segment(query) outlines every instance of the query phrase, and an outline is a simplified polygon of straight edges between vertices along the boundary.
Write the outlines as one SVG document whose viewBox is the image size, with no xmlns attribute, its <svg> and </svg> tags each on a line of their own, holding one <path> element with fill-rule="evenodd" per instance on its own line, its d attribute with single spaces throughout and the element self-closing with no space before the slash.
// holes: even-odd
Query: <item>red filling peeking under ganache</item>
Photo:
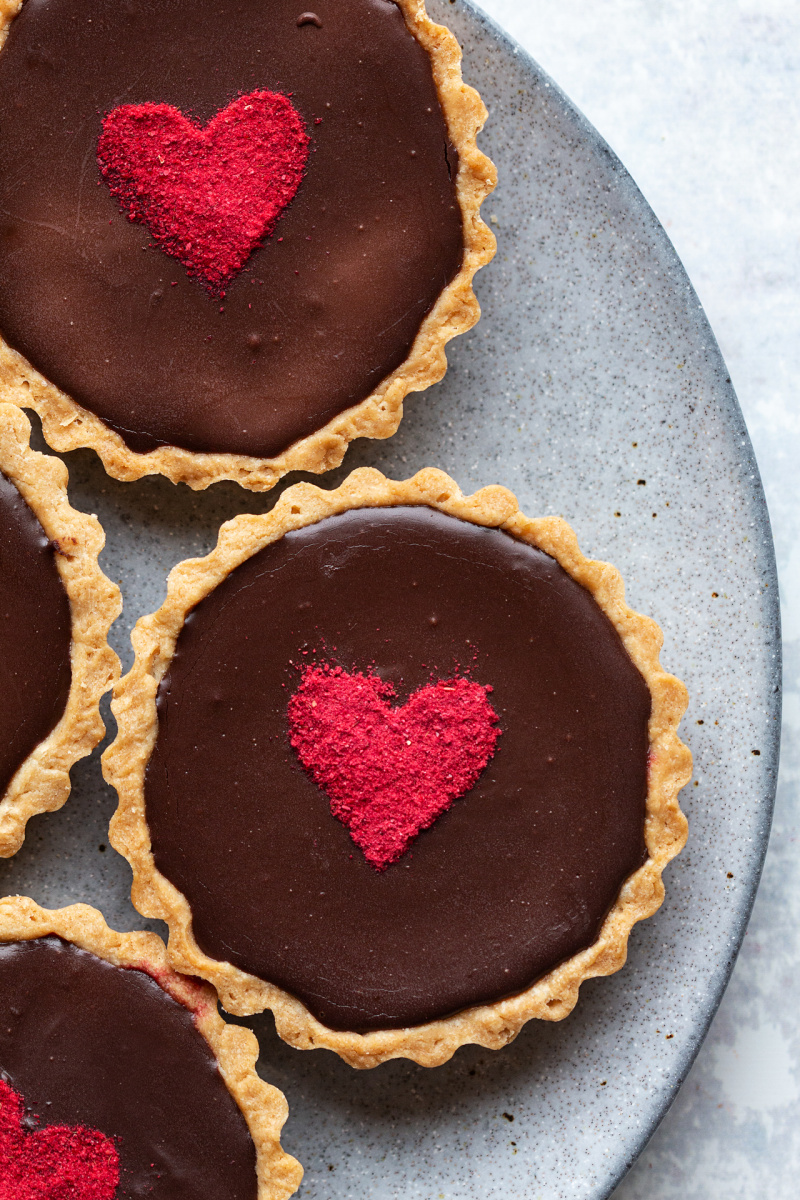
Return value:
<svg viewBox="0 0 800 1200">
<path fill-rule="evenodd" d="M 57 937 L 50 936 L 0 944 L 0 1170 L 0 1200 L 208 1200 L 257 1200 L 256 1150 L 242 1112 L 224 1082 L 211 1049 L 195 1025 L 194 1016 L 142 970 L 117 967 Z"/>
</svg>

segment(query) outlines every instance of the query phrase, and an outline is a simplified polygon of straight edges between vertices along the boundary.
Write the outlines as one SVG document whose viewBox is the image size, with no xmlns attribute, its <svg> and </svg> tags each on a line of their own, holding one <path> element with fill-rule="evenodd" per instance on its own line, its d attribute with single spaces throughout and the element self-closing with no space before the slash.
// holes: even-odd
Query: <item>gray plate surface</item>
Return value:
<svg viewBox="0 0 800 1200">
<path fill-rule="evenodd" d="M 465 50 L 464 76 L 481 90 L 491 114 L 482 145 L 499 166 L 500 185 L 483 209 L 499 238 L 498 256 L 477 282 L 484 317 L 475 330 L 452 345 L 444 384 L 408 402 L 402 429 L 390 442 L 354 445 L 342 469 L 317 482 L 332 487 L 356 465 L 374 465 L 399 479 L 428 464 L 445 468 L 467 492 L 496 481 L 512 488 L 529 514 L 562 513 L 577 529 L 583 550 L 622 568 L 631 605 L 656 617 L 666 634 L 662 662 L 686 681 L 693 699 L 682 730 L 695 756 L 696 778 L 682 795 L 691 830 L 688 848 L 666 872 L 667 901 L 656 917 L 633 931 L 628 966 L 615 977 L 586 984 L 575 1013 L 561 1024 L 530 1024 L 513 1045 L 496 1054 L 468 1047 L 433 1072 L 400 1061 L 358 1074 L 327 1052 L 300 1053 L 281 1044 L 268 1017 L 249 1021 L 261 1039 L 263 1075 L 286 1091 L 291 1111 L 283 1142 L 306 1166 L 302 1200 L 360 1198 L 605 1198 L 641 1149 L 675 1095 L 715 1011 L 744 932 L 765 851 L 777 766 L 780 692 L 777 586 L 768 518 L 748 435 L 713 335 L 666 235 L 619 161 L 553 83 L 486 18 L 464 2 L 432 1 L 431 12 L 452 26 Z M 171 565 L 212 548 L 220 522 L 242 511 L 265 511 L 276 500 L 223 484 L 201 495 L 156 479 L 123 485 L 107 479 L 91 452 L 69 454 L 73 504 L 100 516 L 109 537 L 102 564 L 124 590 L 126 608 L 112 639 L 126 666 L 131 660 L 129 633 L 136 618 L 160 604 Z M 51 907 L 81 900 L 100 906 L 111 924 L 128 930 L 146 925 L 130 906 L 128 866 L 107 847 L 107 823 L 115 804 L 93 756 L 73 771 L 73 795 L 60 814 L 35 818 L 19 856 L 0 865 L 0 894 L 22 892 Z"/>
</svg>

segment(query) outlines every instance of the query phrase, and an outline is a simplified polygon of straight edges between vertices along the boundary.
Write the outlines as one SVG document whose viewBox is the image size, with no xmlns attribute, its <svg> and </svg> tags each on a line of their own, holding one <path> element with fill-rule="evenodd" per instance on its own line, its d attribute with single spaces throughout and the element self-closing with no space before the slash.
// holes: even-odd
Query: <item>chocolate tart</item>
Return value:
<svg viewBox="0 0 800 1200">
<path fill-rule="evenodd" d="M 659 667 L 660 629 L 625 605 L 622 578 L 612 566 L 583 557 L 571 528 L 561 518 L 528 519 L 502 486 L 463 496 L 452 478 L 432 468 L 399 483 L 365 467 L 330 492 L 303 482 L 288 489 L 268 515 L 238 517 L 222 526 L 216 549 L 171 571 L 165 604 L 134 627 L 134 667 L 117 685 L 112 705 L 120 732 L 104 756 L 104 773 L 120 794 L 109 837 L 134 868 L 133 901 L 140 913 L 169 922 L 172 965 L 213 982 L 227 1010 L 244 1016 L 270 1007 L 281 1037 L 298 1048 L 328 1047 L 359 1068 L 397 1056 L 436 1066 L 466 1042 L 496 1048 L 510 1042 L 529 1018 L 560 1020 L 573 1009 L 583 980 L 621 968 L 632 924 L 654 913 L 663 900 L 662 870 L 684 844 L 687 828 L 676 797 L 690 775 L 690 754 L 675 733 L 687 701 L 684 685 Z M 436 777 L 461 778 L 432 817 L 426 808 L 410 838 L 386 853 L 356 823 L 382 795 L 384 765 L 395 788 L 382 836 Z M 358 740 L 370 714 L 345 702 L 340 721 L 322 694 L 332 683 L 370 690 L 382 705 L 392 689 L 407 703 Z M 413 757 L 376 762 L 373 752 L 388 726 L 408 718 L 397 753 Z M 459 690 L 484 710 L 436 721 Z M 363 787 L 364 808 L 347 812 L 347 788 Z M 440 708 L 418 720 L 425 704 Z M 416 763 L 416 741 L 428 757 Z"/>
<path fill-rule="evenodd" d="M 481 202 L 495 185 L 496 172 L 475 143 L 487 113 L 477 93 L 462 82 L 459 47 L 452 33 L 428 19 L 422 0 L 320 0 L 313 14 L 286 0 L 244 0 L 234 6 L 212 0 L 84 0 L 13 0 L 0 10 L 0 106 L 7 115 L 0 141 L 0 398 L 38 411 L 48 443 L 59 451 L 91 446 L 113 477 L 130 481 L 155 472 L 199 490 L 222 478 L 264 491 L 291 469 L 324 472 L 338 465 L 354 437 L 387 438 L 398 429 L 404 396 L 439 381 L 446 371 L 445 344 L 478 320 L 473 273 L 492 258 L 496 240 L 478 215 Z M 171 191 L 159 210 L 172 231 L 136 222 L 117 198 L 125 190 L 108 157 L 96 158 L 111 116 L 161 105 L 157 119 L 190 140 L 229 105 L 238 115 L 255 94 L 292 108 L 298 189 L 236 275 L 205 287 L 189 236 L 173 229 L 178 202 Z M 232 203 L 258 208 L 244 189 L 251 159 L 246 145 L 234 167 L 220 175 Z M 142 171 L 141 152 L 125 144 L 125 170 Z M 183 183 L 186 205 L 203 190 Z M 171 255 L 179 240 L 188 268 Z M 215 255 L 229 231 L 213 238 Z"/>
<path fill-rule="evenodd" d="M 76 1148 L 90 1151 L 71 1195 L 77 1200 L 126 1200 L 147 1195 L 152 1200 L 283 1200 L 297 1189 L 303 1172 L 298 1163 L 281 1149 L 280 1133 L 288 1112 L 283 1094 L 257 1077 L 258 1044 L 251 1031 L 223 1022 L 212 987 L 171 971 L 161 939 L 150 933 L 119 934 L 108 927 L 98 911 L 82 904 L 48 912 L 25 897 L 0 899 L 0 1088 L 0 1169 L 10 1114 L 2 1103 L 18 1107 L 10 1166 L 29 1152 L 31 1174 L 41 1163 L 41 1140 L 63 1147 L 65 1175 Z M 82 1191 L 99 1157 L 106 1178 Z M 34 1186 L 32 1196 L 56 1194 Z"/>
<path fill-rule="evenodd" d="M 98 567 L 98 556 L 106 540 L 97 518 L 72 509 L 67 496 L 68 470 L 59 459 L 33 451 L 29 446 L 30 422 L 17 407 L 0 403 L 0 856 L 8 857 L 20 849 L 29 817 L 62 807 L 70 792 L 69 770 L 77 760 L 88 755 L 106 733 L 99 711 L 99 700 L 119 676 L 119 661 L 106 642 L 109 628 L 121 610 L 121 594 Z"/>
</svg>

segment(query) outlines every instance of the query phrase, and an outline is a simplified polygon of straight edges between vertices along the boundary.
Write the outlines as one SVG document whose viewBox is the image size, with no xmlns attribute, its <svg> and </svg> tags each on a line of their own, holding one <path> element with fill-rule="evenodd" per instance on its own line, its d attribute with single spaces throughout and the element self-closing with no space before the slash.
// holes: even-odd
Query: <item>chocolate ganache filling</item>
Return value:
<svg viewBox="0 0 800 1200">
<path fill-rule="evenodd" d="M 188 615 L 158 694 L 159 733 L 146 773 L 145 803 L 156 866 L 188 899 L 200 949 L 289 991 L 330 1028 L 361 1031 L 411 1026 L 516 992 L 593 942 L 624 881 L 643 863 L 650 697 L 645 683 L 599 605 L 552 558 L 502 531 L 486 529 L 420 506 L 353 510 L 287 534 L 240 565 Z M 395 687 L 399 704 L 430 681 L 464 673 L 492 689 L 491 702 L 502 730 L 494 753 L 473 788 L 416 838 L 401 859 L 380 872 L 368 863 L 290 746 L 287 707 L 308 662 L 336 663 L 347 671 L 373 671 Z"/>
<path fill-rule="evenodd" d="M 27 1103 L 30 1128 L 36 1128 L 34 1113 L 44 1125 L 81 1125 L 113 1137 L 119 1155 L 120 1175 L 117 1200 L 211 1200 L 257 1200 L 256 1151 L 242 1113 L 226 1087 L 209 1046 L 194 1026 L 193 1015 L 141 970 L 119 968 L 53 935 L 28 941 L 0 944 L 0 1074 Z"/>
<path fill-rule="evenodd" d="M 457 154 L 451 145 L 427 56 L 391 0 L 319 0 L 315 21 L 298 21 L 300 5 L 290 0 L 25 0 L 0 57 L 0 331 L 50 381 L 115 429 L 136 452 L 166 443 L 193 450 L 272 457 L 369 395 L 407 356 L 424 317 L 462 265 L 462 216 L 455 189 Z M 129 221 L 101 178 L 96 158 L 103 117 L 121 104 L 168 103 L 202 126 L 240 95 L 260 89 L 289 95 L 311 139 L 305 175 L 271 235 L 227 286 L 223 303 L 152 243 L 147 227 Z"/>
<path fill-rule="evenodd" d="M 14 774 L 31 752 L 50 734 L 64 713 L 71 684 L 70 650 L 71 626 L 69 601 L 56 566 L 53 548 L 39 521 L 12 482 L 0 472 L 0 798 L 5 793 Z"/>
</svg>

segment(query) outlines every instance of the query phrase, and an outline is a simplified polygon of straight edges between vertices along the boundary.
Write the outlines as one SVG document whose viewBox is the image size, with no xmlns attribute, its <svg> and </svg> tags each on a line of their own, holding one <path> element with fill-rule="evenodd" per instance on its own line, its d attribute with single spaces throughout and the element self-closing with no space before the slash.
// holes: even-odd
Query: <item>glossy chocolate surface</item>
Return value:
<svg viewBox="0 0 800 1200">
<path fill-rule="evenodd" d="M 24 0 L 0 58 L 0 331 L 53 383 L 120 432 L 130 447 L 143 452 L 165 442 L 193 450 L 273 456 L 364 398 L 406 358 L 422 320 L 462 264 L 462 222 L 455 191 L 456 155 L 448 137 L 427 57 L 391 0 L 321 0 L 314 10 L 320 21 L 299 23 L 300 5 L 288 0 Z M 147 228 L 127 220 L 101 180 L 95 157 L 102 114 L 123 103 L 168 102 L 204 123 L 239 94 L 257 89 L 290 93 L 312 139 L 306 175 L 272 235 L 230 285 L 222 306 L 172 258 L 151 247 Z"/>
<path fill-rule="evenodd" d="M 49 735 L 65 711 L 71 682 L 70 652 L 71 628 L 69 601 L 56 567 L 53 548 L 40 523 L 12 482 L 0 471 L 0 798 L 4 795 L 15 772 L 37 745 Z"/>
<path fill-rule="evenodd" d="M 255 1149 L 243 1116 L 224 1083 L 208 1044 L 194 1026 L 193 1015 L 142 971 L 119 968 L 54 936 L 0 945 L 0 1072 L 43 1124 L 85 1125 L 115 1138 L 120 1161 L 120 1182 L 116 1200 L 212 1200 L 257 1200 Z"/>
<path fill-rule="evenodd" d="M 156 865 L 188 898 L 201 949 L 296 994 L 328 1027 L 363 1031 L 412 1025 L 521 990 L 552 967 L 592 943 L 623 882 L 643 861 L 650 693 L 610 623 L 593 599 L 548 556 L 500 531 L 484 529 L 424 508 L 354 510 L 285 536 L 241 565 L 189 614 L 159 693 L 159 735 L 146 775 L 146 806 Z M 494 690 L 490 698 L 503 730 L 496 751 L 475 787 L 417 839 L 403 858 L 380 874 L 370 866 L 300 766 L 288 741 L 286 706 L 303 664 L 318 658 L 354 670 L 373 668 L 396 686 L 400 703 L 416 688 L 461 668 Z"/>
</svg>

